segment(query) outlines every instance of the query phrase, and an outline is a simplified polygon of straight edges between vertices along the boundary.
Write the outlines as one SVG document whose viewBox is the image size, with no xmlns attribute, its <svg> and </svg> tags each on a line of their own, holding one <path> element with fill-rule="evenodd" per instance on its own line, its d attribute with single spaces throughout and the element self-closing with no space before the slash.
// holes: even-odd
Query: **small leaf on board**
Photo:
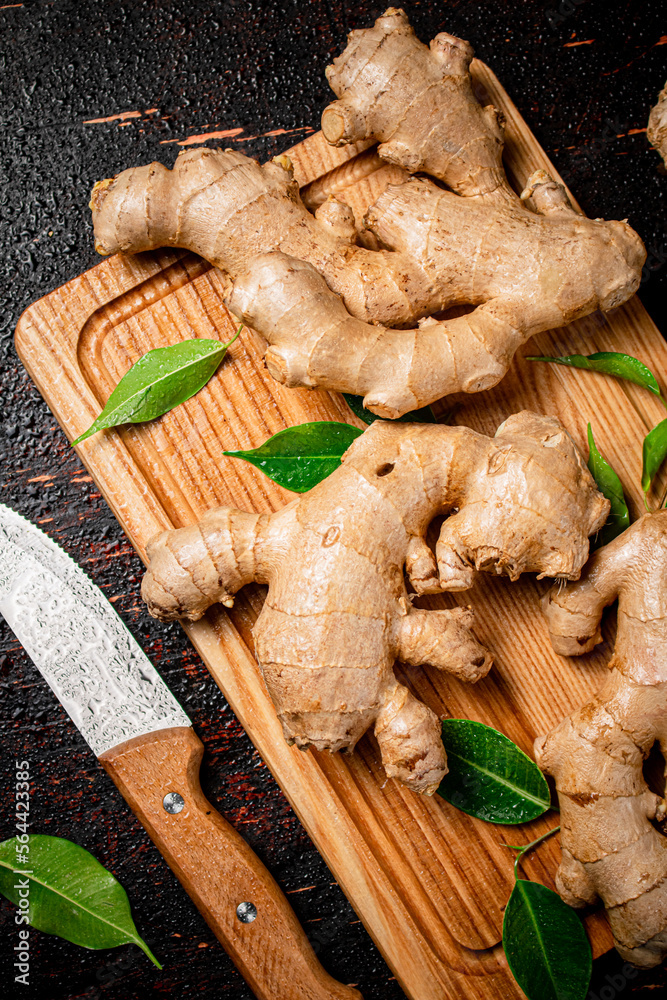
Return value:
<svg viewBox="0 0 667 1000">
<path fill-rule="evenodd" d="M 340 464 L 341 457 L 356 438 L 363 432 L 352 425 L 331 421 L 316 421 L 293 426 L 277 433 L 257 449 L 244 451 L 226 451 L 225 455 L 242 459 L 256 466 L 271 479 L 286 488 L 299 493 L 307 492 L 333 472 Z"/>
<path fill-rule="evenodd" d="M 667 455 L 667 418 L 647 433 L 643 443 L 643 453 L 642 488 L 645 494 L 649 491 L 655 477 Z"/>
<path fill-rule="evenodd" d="M 600 491 L 610 501 L 611 507 L 610 513 L 606 523 L 599 532 L 595 542 L 591 544 L 591 549 L 605 545 L 609 543 L 629 526 L 630 518 L 620 479 L 598 450 L 594 440 L 591 424 L 589 422 L 587 430 L 589 449 L 588 467 Z"/>
<path fill-rule="evenodd" d="M 625 354 L 614 352 L 599 352 L 586 356 L 576 354 L 558 357 L 538 356 L 529 357 L 525 360 L 549 362 L 611 375 L 634 383 L 648 389 L 655 395 L 662 398 L 659 384 L 653 374 L 639 359 Z"/>
<path fill-rule="evenodd" d="M 138 360 L 121 379 L 111 394 L 101 413 L 91 426 L 71 444 L 76 445 L 98 431 L 122 424 L 144 422 L 160 416 L 192 397 L 210 380 L 222 361 L 228 348 L 237 338 L 243 327 L 239 327 L 234 337 L 226 344 L 210 339 L 194 339 L 149 351 Z"/>
<path fill-rule="evenodd" d="M 503 926 L 503 946 L 511 972 L 529 1000 L 584 1000 L 587 994 L 592 972 L 592 957 L 590 945 L 580 918 L 557 894 L 540 883 L 517 879 L 505 911 Z"/>
<path fill-rule="evenodd" d="M 507 737 L 493 728 L 473 720 L 459 719 L 446 719 L 442 725 L 443 741 L 447 755 L 449 771 L 438 788 L 438 793 L 454 806 L 471 815 L 489 822 L 514 825 L 535 819 L 551 807 L 550 791 L 545 778 L 535 763 Z"/>
<path fill-rule="evenodd" d="M 28 883 L 29 923 L 37 929 L 90 949 L 103 949 L 129 943 L 137 944 L 158 968 L 163 968 L 138 934 L 132 918 L 127 894 L 118 881 L 85 849 L 66 839 L 43 835 L 31 835 L 28 840 L 29 853 L 20 856 L 30 858 L 23 872 L 16 874 L 17 837 L 0 843 L 0 892 L 18 906 L 21 902 L 16 884 L 20 880 Z"/>
<path fill-rule="evenodd" d="M 343 393 L 344 398 L 356 416 L 366 423 L 370 424 L 377 420 L 382 418 L 368 410 L 363 405 L 363 397 L 345 393 Z M 396 418 L 396 422 L 410 422 L 435 423 L 436 419 L 430 406 L 426 406 L 416 410 L 405 414 L 400 417 Z"/>
</svg>

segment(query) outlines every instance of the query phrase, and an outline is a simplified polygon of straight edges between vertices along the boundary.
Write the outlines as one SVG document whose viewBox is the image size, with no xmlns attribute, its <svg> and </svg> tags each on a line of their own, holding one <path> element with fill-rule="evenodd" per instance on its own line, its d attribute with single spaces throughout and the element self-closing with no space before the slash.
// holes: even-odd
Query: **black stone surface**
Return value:
<svg viewBox="0 0 667 1000">
<path fill-rule="evenodd" d="M 216 686 L 177 626 L 166 627 L 149 618 L 138 597 L 142 566 L 15 356 L 12 339 L 19 316 L 30 303 L 96 263 L 87 204 L 93 181 L 152 158 L 171 164 L 184 138 L 207 132 L 239 129 L 236 135 L 209 140 L 209 147 L 233 145 L 262 159 L 284 150 L 319 124 L 319 113 L 329 99 L 323 68 L 343 48 L 347 30 L 369 25 L 384 5 L 320 0 L 273 2 L 174 0 L 35 1 L 0 5 L 0 351 L 0 439 L 2 500 L 50 532 L 102 588 L 186 708 L 207 748 L 202 782 L 209 797 L 248 840 L 284 887 L 326 967 L 340 980 L 357 984 L 368 1000 L 398 1000 L 403 994 Z M 587 0 L 511 3 L 452 1 L 404 4 L 419 35 L 425 42 L 442 29 L 471 40 L 478 54 L 493 67 L 589 215 L 628 219 L 647 243 L 649 257 L 640 296 L 664 334 L 666 330 L 667 251 L 665 197 L 667 178 L 645 136 L 648 113 L 667 75 L 667 13 L 661 0 L 614 2 Z M 165 965 L 159 973 L 133 945 L 102 952 L 87 951 L 51 936 L 32 932 L 30 987 L 13 984 L 14 907 L 0 898 L 0 971 L 2 996 L 139 1000 L 151 995 L 244 1000 L 252 995 L 6 626 L 0 621 L 0 839 L 13 836 L 14 760 L 31 762 L 31 831 L 69 838 L 91 850 L 128 890 L 137 926 Z M 597 962 L 590 997 L 659 996 L 667 981 L 660 970 L 628 978 L 615 955 Z"/>
</svg>

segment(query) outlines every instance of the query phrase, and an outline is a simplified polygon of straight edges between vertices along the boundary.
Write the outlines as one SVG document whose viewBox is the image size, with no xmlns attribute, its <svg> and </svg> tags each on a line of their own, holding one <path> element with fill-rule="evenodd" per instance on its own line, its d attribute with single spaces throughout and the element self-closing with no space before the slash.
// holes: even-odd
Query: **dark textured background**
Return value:
<svg viewBox="0 0 667 1000">
<path fill-rule="evenodd" d="M 179 629 L 152 621 L 138 599 L 141 564 L 16 358 L 11 337 L 17 320 L 29 304 L 95 263 L 87 202 L 93 181 L 155 157 L 171 165 L 181 141 L 191 135 L 236 129 L 236 135 L 208 140 L 210 147 L 231 145 L 263 159 L 288 147 L 314 127 L 329 96 L 323 68 L 343 47 L 348 29 L 370 25 L 384 5 L 320 0 L 279 3 L 199 0 L 75 2 L 33 2 L 0 6 L 0 280 L 2 501 L 45 527 L 99 583 L 186 708 L 207 748 L 203 782 L 208 795 L 266 862 L 287 893 L 327 968 L 342 981 L 357 983 L 367 1000 L 404 996 L 220 693 Z M 667 74 L 667 16 L 662 2 L 513 2 L 406 2 L 414 27 L 425 42 L 442 29 L 471 40 L 479 56 L 493 67 L 589 215 L 628 219 L 646 241 L 649 257 L 640 296 L 665 334 L 667 178 L 644 136 L 648 113 Z M 4 623 L 0 622 L 0 838 L 12 836 L 14 759 L 28 758 L 33 776 L 31 830 L 72 839 L 87 848 L 118 877 L 129 893 L 137 926 L 165 965 L 160 974 L 133 945 L 107 952 L 90 952 L 34 931 L 30 988 L 16 987 L 17 997 L 140 999 L 150 994 L 246 1000 L 250 992 Z M 654 997 L 665 976 L 655 971 L 626 982 L 619 976 L 620 963 L 614 957 L 597 962 L 593 988 L 600 1000 L 632 994 Z M 0 974 L 10 995 L 15 931 L 12 906 L 0 898 Z M 139 115 L 94 123 L 86 122 L 138 111 Z"/>
</svg>

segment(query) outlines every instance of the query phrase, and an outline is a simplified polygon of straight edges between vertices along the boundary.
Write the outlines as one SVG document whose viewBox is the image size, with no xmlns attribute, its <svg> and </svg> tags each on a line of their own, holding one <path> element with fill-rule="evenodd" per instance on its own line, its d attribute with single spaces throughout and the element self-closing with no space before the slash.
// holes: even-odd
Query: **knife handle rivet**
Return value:
<svg viewBox="0 0 667 1000">
<path fill-rule="evenodd" d="M 244 923 L 249 923 L 255 920 L 257 916 L 257 910 L 252 902 L 245 901 L 239 904 L 236 910 L 237 916 L 240 921 Z"/>
<path fill-rule="evenodd" d="M 182 796 L 176 792 L 168 792 L 163 799 L 163 807 L 169 814 L 176 814 L 182 811 L 185 805 L 185 802 Z"/>
</svg>

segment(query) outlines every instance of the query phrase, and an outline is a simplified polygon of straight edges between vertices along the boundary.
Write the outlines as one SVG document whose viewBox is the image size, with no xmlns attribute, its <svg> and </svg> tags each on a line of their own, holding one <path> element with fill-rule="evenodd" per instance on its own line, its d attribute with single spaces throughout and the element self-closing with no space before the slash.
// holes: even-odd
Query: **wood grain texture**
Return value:
<svg viewBox="0 0 667 1000">
<path fill-rule="evenodd" d="M 362 1000 L 359 992 L 334 981 L 320 965 L 305 934 L 277 883 L 240 835 L 220 815 L 204 796 L 198 779 L 204 746 L 190 727 L 178 727 L 159 731 L 124 742 L 101 755 L 100 761 L 252 989 L 260 1000 Z M 185 802 L 180 812 L 170 814 L 163 806 L 163 798 L 169 793 L 178 793 Z M 258 912 L 254 921 L 243 923 L 237 915 L 237 907 L 244 902 L 253 904 Z"/>
<path fill-rule="evenodd" d="M 367 736 L 352 757 L 300 752 L 287 746 L 254 659 L 251 630 L 264 598 L 260 587 L 245 588 L 230 614 L 219 607 L 185 629 L 410 998 L 417 1000 L 452 1000 L 460 997 L 511 1000 L 522 995 L 508 973 L 500 945 L 502 912 L 512 886 L 512 857 L 502 843 L 528 842 L 557 823 L 552 814 L 520 829 L 493 826 L 463 814 L 438 798 L 424 800 L 383 776 L 375 743 Z M 335 419 L 359 425 L 338 394 L 280 387 L 266 372 L 255 335 L 245 330 L 208 386 L 193 399 L 151 424 L 100 433 L 76 449 L 141 556 L 155 531 L 188 524 L 218 503 L 257 511 L 274 510 L 293 497 L 248 464 L 223 456 L 223 450 L 255 447 L 284 427 L 310 420 Z M 18 325 L 16 343 L 20 356 L 71 440 L 89 426 L 120 376 L 146 350 L 194 336 L 228 340 L 234 328 L 223 302 L 225 277 L 184 250 L 110 259 L 32 306 Z M 526 408 L 559 416 L 586 454 L 586 423 L 591 420 L 598 446 L 619 473 L 635 516 L 641 510 L 641 439 L 665 414 L 659 402 L 643 389 L 594 374 L 525 361 L 525 355 L 621 350 L 641 357 L 661 378 L 667 370 L 667 348 L 637 298 L 609 315 L 593 315 L 566 328 L 542 334 L 520 350 L 508 375 L 494 390 L 459 398 L 455 421 L 491 435 L 508 414 Z M 400 669 L 401 679 L 441 716 L 470 717 L 497 727 L 530 753 L 533 739 L 590 697 L 600 683 L 611 650 L 607 642 L 581 662 L 558 657 L 551 649 L 537 600 L 549 584 L 528 577 L 515 584 L 493 577 L 481 577 L 470 592 L 420 599 L 422 608 L 473 604 L 478 638 L 495 652 L 495 666 L 488 677 L 473 687 L 427 669 Z M 290 150 L 300 184 L 336 192 L 354 208 L 356 218 L 401 171 L 386 166 L 368 173 L 369 155 L 355 173 L 354 160 L 369 144 L 335 151 L 317 134 Z M 507 120 L 506 165 L 518 190 L 539 166 L 557 174 L 491 71 L 477 60 L 473 65 L 477 90 L 504 112 Z M 550 838 L 524 866 L 527 875 L 551 885 L 559 857 L 558 840 Z M 603 916 L 586 917 L 596 955 L 612 944 Z"/>
</svg>

